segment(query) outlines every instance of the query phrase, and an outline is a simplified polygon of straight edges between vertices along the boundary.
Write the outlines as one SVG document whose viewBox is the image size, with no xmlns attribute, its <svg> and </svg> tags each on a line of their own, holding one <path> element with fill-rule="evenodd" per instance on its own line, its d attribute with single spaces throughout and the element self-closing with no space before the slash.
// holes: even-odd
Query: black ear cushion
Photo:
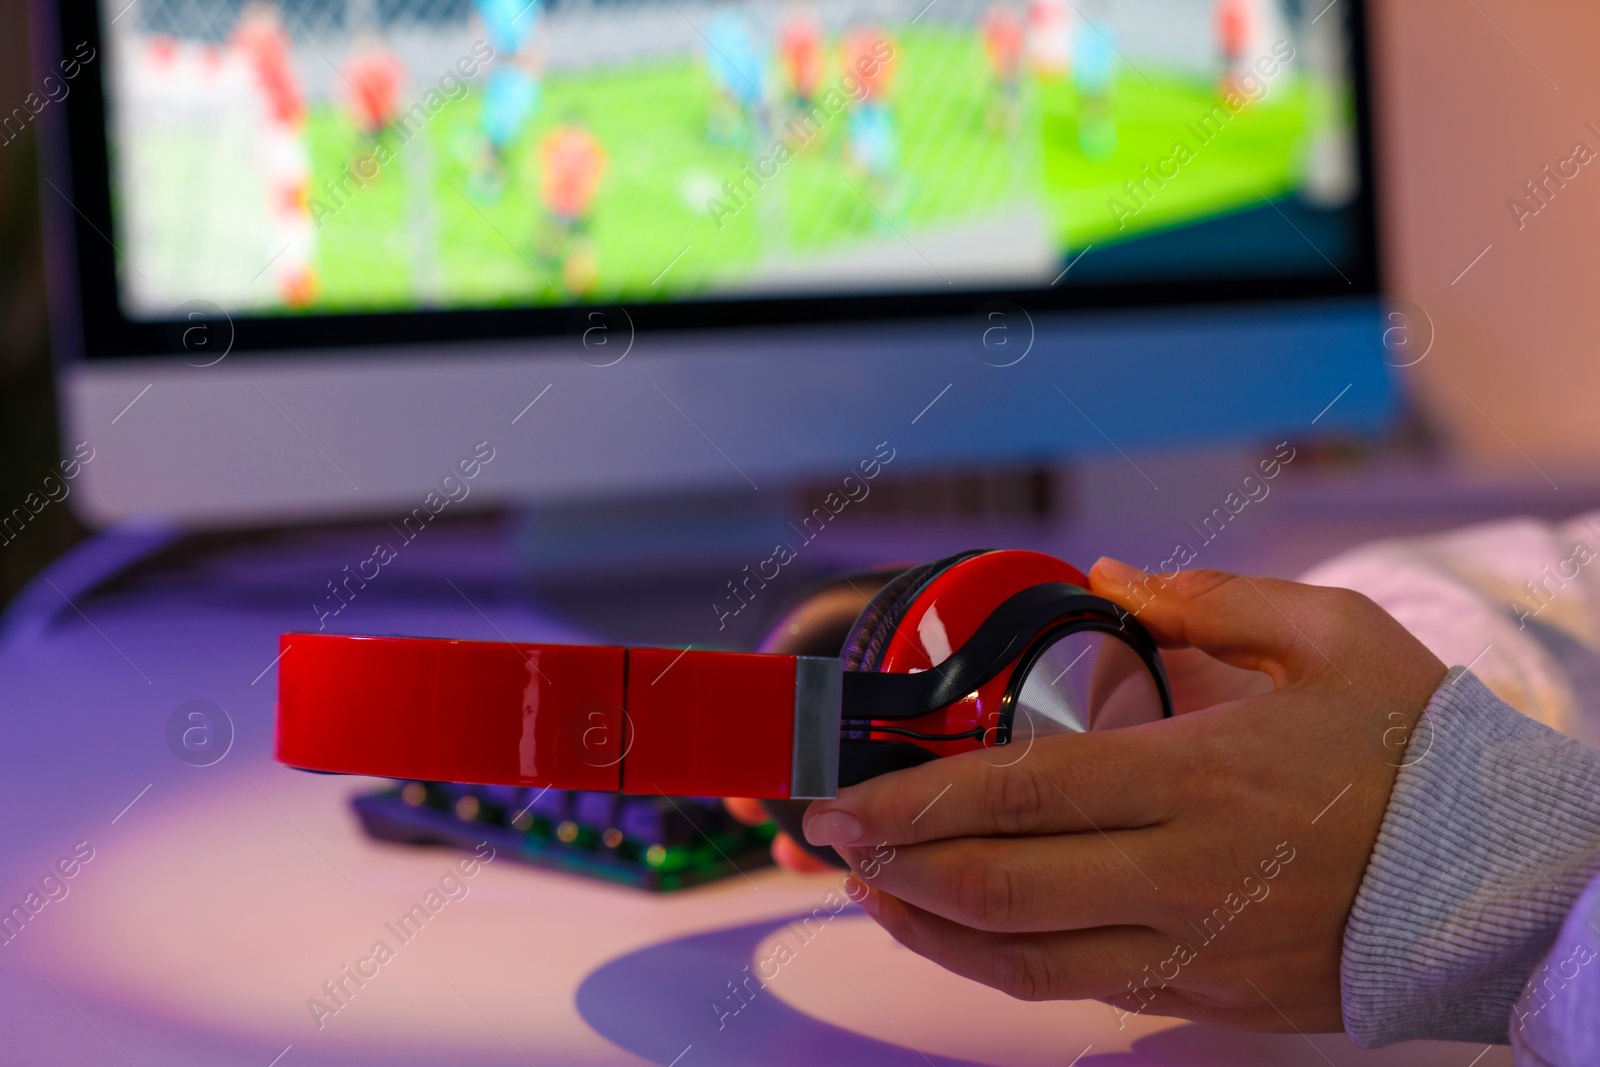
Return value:
<svg viewBox="0 0 1600 1067">
<path fill-rule="evenodd" d="M 954 565 L 981 554 L 988 550 L 978 550 L 958 554 L 927 564 L 909 569 L 883 587 L 864 608 L 845 640 L 840 656 L 844 670 L 877 671 L 881 664 L 881 660 L 890 638 L 911 605 L 934 579 Z"/>
<path fill-rule="evenodd" d="M 843 641 L 840 653 L 841 664 L 845 670 L 874 670 L 885 645 L 908 601 L 905 596 L 907 590 L 916 587 L 931 565 L 923 564 L 904 571 L 881 588 L 860 612 Z"/>
</svg>

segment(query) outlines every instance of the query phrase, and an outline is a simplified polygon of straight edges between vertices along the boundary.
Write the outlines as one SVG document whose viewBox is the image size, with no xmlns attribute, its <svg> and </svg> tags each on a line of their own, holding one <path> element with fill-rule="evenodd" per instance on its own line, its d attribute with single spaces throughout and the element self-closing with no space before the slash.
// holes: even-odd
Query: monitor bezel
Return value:
<svg viewBox="0 0 1600 1067">
<path fill-rule="evenodd" d="M 1347 209 L 1356 223 L 1351 260 L 1336 270 L 1291 275 L 1271 274 L 1111 283 L 1076 283 L 1030 288 L 1010 286 L 774 297 L 700 297 L 621 304 L 637 333 L 849 322 L 941 319 L 969 315 L 989 301 L 1009 301 L 1032 312 L 1051 313 L 1209 305 L 1278 304 L 1332 297 L 1368 298 L 1382 293 L 1382 260 L 1378 240 L 1369 22 L 1364 0 L 1352 0 L 1347 7 L 1359 189 Z M 64 288 L 75 313 L 58 316 L 58 351 L 65 341 L 71 356 L 89 359 L 182 359 L 186 354 L 173 346 L 170 320 L 131 319 L 123 314 L 118 285 L 104 86 L 105 57 L 98 0 L 56 0 L 53 40 L 43 50 L 47 70 L 73 46 L 87 41 L 96 58 L 85 64 L 59 111 L 40 124 L 60 132 L 60 146 L 44 151 L 46 185 L 40 195 L 68 202 L 49 206 L 58 293 Z M 307 348 L 392 349 L 396 346 L 559 337 L 571 331 L 575 311 L 594 304 L 498 308 L 336 313 L 231 314 L 232 351 L 238 358 Z"/>
</svg>

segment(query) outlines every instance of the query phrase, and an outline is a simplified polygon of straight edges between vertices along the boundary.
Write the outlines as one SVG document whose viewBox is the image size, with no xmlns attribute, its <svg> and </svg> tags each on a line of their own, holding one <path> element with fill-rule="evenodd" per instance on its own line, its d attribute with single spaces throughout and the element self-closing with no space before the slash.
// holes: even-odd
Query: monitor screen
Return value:
<svg viewBox="0 0 1600 1067">
<path fill-rule="evenodd" d="M 162 350 L 162 324 L 200 313 L 230 316 L 245 348 L 294 340 L 312 319 L 344 341 L 560 333 L 585 306 L 618 305 L 665 327 L 941 313 L 1002 292 L 1039 308 L 1371 293 L 1375 280 L 1359 5 L 1309 0 L 237 0 L 101 0 L 98 11 L 63 19 L 63 53 L 78 52 L 97 92 L 90 130 L 74 116 L 74 171 L 85 221 L 105 211 L 103 241 L 80 234 L 80 276 L 117 312 L 85 325 L 90 355 Z"/>
</svg>

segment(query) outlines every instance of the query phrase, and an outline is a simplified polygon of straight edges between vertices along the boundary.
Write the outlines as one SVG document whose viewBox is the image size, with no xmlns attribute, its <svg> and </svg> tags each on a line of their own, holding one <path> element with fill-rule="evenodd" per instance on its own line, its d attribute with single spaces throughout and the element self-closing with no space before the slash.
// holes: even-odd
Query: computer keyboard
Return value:
<svg viewBox="0 0 1600 1067">
<path fill-rule="evenodd" d="M 776 831 L 771 823 L 750 828 L 730 817 L 718 798 L 656 796 L 411 781 L 351 799 L 367 833 L 378 840 L 417 845 L 444 845 L 471 850 L 486 840 L 502 855 L 534 865 L 656 891 L 673 891 L 735 875 L 771 863 L 769 845 Z"/>
</svg>

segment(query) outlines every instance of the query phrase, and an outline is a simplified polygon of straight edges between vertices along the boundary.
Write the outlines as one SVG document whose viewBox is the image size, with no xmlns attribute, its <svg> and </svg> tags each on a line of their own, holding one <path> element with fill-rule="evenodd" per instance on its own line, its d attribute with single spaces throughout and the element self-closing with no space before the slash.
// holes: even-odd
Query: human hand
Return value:
<svg viewBox="0 0 1600 1067">
<path fill-rule="evenodd" d="M 1258 672 L 1231 666 L 1198 649 L 1165 649 L 1162 657 L 1176 714 L 1183 714 L 1227 701 L 1270 691 L 1273 685 L 1267 676 Z M 772 842 L 772 856 L 777 865 L 797 873 L 818 873 L 835 869 L 781 831 Z M 735 818 L 747 825 L 755 826 L 770 820 L 772 816 L 759 800 L 744 798 L 725 798 L 725 806 Z"/>
<path fill-rule="evenodd" d="M 1163 661 L 1176 714 L 1183 714 L 1227 701 L 1270 691 L 1273 685 L 1267 676 L 1258 672 L 1231 666 L 1197 648 L 1164 649 Z M 781 867 L 800 874 L 829 872 L 835 868 L 780 831 L 773 840 L 771 850 L 774 862 Z M 760 800 L 745 798 L 724 798 L 725 805 L 732 816 L 747 825 L 754 826 L 770 821 L 771 814 Z"/>
<path fill-rule="evenodd" d="M 1376 604 L 1353 592 L 1196 570 L 1163 580 L 1104 559 L 1091 572 L 1092 590 L 1134 612 L 1163 648 L 1194 648 L 1230 666 L 1267 675 L 1274 689 L 1138 727 L 1039 739 L 1026 759 L 1003 767 L 986 751 L 942 759 L 856 785 L 808 809 L 804 831 L 811 843 L 834 845 L 871 891 L 862 906 L 902 944 L 957 973 L 1025 999 L 1100 999 L 1126 1013 L 1151 1012 L 1246 1029 L 1342 1030 L 1339 984 L 1343 928 L 1372 850 L 1400 761 L 1373 744 L 1398 726 L 1408 734 L 1445 673 L 1445 666 Z"/>
</svg>

